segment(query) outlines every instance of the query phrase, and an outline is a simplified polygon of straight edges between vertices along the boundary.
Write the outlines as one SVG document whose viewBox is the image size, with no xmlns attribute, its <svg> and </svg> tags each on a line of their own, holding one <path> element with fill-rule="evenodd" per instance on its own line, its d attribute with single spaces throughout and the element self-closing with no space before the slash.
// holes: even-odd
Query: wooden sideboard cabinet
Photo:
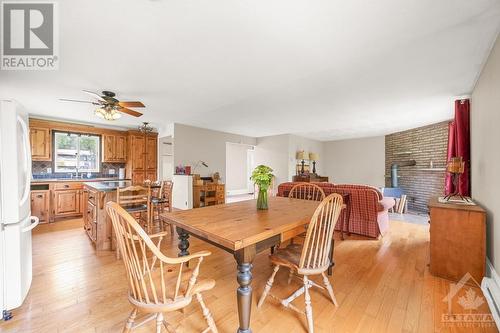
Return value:
<svg viewBox="0 0 500 333">
<path fill-rule="evenodd" d="M 430 213 L 430 271 L 433 275 L 455 281 L 459 281 L 466 273 L 470 273 L 475 280 L 480 284 L 485 273 L 486 259 L 486 214 L 484 209 L 477 205 L 468 205 L 448 203 L 439 203 L 437 198 L 431 198 L 428 205 Z"/>
<path fill-rule="evenodd" d="M 202 185 L 193 185 L 193 208 L 197 208 L 202 207 L 214 205 L 225 204 L 225 184 L 212 182 L 209 182 Z"/>
<path fill-rule="evenodd" d="M 328 182 L 329 180 L 330 179 L 326 176 L 321 176 L 313 174 L 305 174 L 301 175 L 296 175 L 292 177 L 293 182 Z"/>
</svg>

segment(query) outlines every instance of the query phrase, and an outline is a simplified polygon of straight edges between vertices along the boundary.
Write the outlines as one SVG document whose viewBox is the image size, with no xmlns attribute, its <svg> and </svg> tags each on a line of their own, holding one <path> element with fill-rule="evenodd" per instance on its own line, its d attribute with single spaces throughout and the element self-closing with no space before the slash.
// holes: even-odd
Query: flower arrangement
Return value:
<svg viewBox="0 0 500 333">
<path fill-rule="evenodd" d="M 272 173 L 273 169 L 267 166 L 263 165 L 258 165 L 253 171 L 251 176 L 251 180 L 259 187 L 257 202 L 257 209 L 264 210 L 268 209 L 268 189 L 272 182 L 274 176 Z"/>
</svg>

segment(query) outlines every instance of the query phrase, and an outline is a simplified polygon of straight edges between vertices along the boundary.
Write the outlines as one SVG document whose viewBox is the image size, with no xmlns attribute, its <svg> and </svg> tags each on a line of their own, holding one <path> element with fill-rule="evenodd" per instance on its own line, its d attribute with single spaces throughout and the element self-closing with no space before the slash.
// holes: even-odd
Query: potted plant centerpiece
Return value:
<svg viewBox="0 0 500 333">
<path fill-rule="evenodd" d="M 274 176 L 272 173 L 273 170 L 269 167 L 264 165 L 259 165 L 254 169 L 252 173 L 251 180 L 258 186 L 259 190 L 258 189 L 257 208 L 259 210 L 268 210 L 268 189 L 272 182 Z"/>
</svg>

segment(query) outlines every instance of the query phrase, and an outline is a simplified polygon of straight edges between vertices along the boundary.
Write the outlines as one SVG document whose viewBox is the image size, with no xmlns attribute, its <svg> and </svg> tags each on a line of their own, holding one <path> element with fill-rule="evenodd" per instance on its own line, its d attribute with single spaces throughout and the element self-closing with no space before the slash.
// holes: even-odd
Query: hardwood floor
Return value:
<svg viewBox="0 0 500 333">
<path fill-rule="evenodd" d="M 484 327 L 464 327 L 459 324 L 445 325 L 440 318 L 447 312 L 448 304 L 442 300 L 450 290 L 450 282 L 430 275 L 428 269 L 428 227 L 400 222 L 391 222 L 391 232 L 380 240 L 364 240 L 353 237 L 335 244 L 335 269 L 331 280 L 340 306 L 335 309 L 327 294 L 317 290 L 311 292 L 316 332 L 497 332 L 496 326 L 489 324 Z M 131 308 L 126 297 L 127 288 L 124 268 L 111 252 L 96 254 L 83 229 L 81 220 L 71 220 L 38 227 L 33 235 L 33 284 L 23 307 L 13 311 L 14 319 L 0 324 L 0 332 L 120 332 Z M 213 315 L 220 332 L 233 332 L 237 329 L 235 261 L 228 253 L 191 238 L 191 252 L 208 248 L 213 254 L 203 263 L 200 275 L 213 278 L 217 281 L 216 287 L 205 295 L 205 300 Z M 306 332 L 305 317 L 283 309 L 273 298 L 268 298 L 260 310 L 256 308 L 256 302 L 272 269 L 264 253 L 255 258 L 253 274 L 254 298 L 252 313 L 252 332 Z M 185 313 L 167 314 L 167 320 L 182 332 L 201 332 L 205 325 L 199 306 L 194 302 Z M 279 271 L 272 292 L 279 296 L 286 296 L 298 287 L 297 281 L 287 286 L 288 272 Z M 167 255 L 177 256 L 176 237 L 167 241 L 163 249 Z M 465 287 L 463 293 L 458 293 L 452 305 L 452 313 L 469 313 L 458 304 L 458 299 L 471 287 Z M 154 321 L 135 332 L 155 332 Z M 476 312 L 489 313 L 487 305 L 483 303 Z M 301 297 L 294 304 L 304 309 Z M 472 291 L 483 296 L 477 287 Z"/>
</svg>

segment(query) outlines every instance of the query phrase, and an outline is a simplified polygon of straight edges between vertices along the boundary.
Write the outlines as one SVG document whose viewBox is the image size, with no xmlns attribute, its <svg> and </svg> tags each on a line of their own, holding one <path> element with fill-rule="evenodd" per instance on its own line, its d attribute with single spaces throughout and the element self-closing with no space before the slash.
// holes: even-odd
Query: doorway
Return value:
<svg viewBox="0 0 500 333">
<path fill-rule="evenodd" d="M 240 197 L 246 199 L 253 199 L 254 187 L 252 182 L 250 179 L 251 173 L 254 168 L 254 159 L 255 147 L 251 145 L 232 143 L 227 142 L 226 145 L 226 190 L 229 203 L 233 199 Z"/>
</svg>

